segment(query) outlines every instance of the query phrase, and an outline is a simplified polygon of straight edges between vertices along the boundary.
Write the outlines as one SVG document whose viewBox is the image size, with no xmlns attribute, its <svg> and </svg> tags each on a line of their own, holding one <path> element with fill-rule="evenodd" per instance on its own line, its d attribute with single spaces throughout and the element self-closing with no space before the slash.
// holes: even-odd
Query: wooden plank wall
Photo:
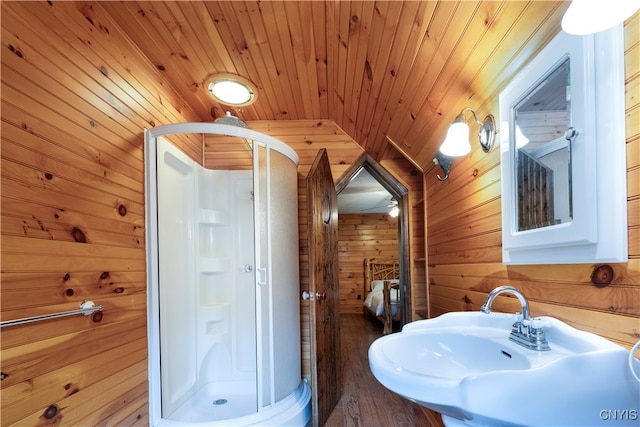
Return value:
<svg viewBox="0 0 640 427">
<path fill-rule="evenodd" d="M 590 283 L 595 266 L 590 264 L 527 266 L 504 266 L 501 262 L 501 217 L 499 148 L 486 155 L 476 146 L 468 157 L 454 162 L 450 178 L 444 182 L 438 182 L 435 169 L 427 175 L 428 272 L 431 316 L 450 311 L 479 309 L 489 291 L 500 285 L 511 284 L 521 289 L 531 302 L 532 316 L 548 315 L 556 317 L 578 328 L 596 333 L 630 348 L 640 337 L 640 62 L 640 12 L 625 23 L 625 55 L 628 217 L 629 263 L 612 264 L 615 276 L 610 286 L 599 288 Z M 498 309 L 509 311 L 517 310 L 514 299 L 501 298 L 495 304 Z M 483 111 L 498 111 L 498 93 Z"/>
<path fill-rule="evenodd" d="M 102 315 L 64 319 L 2 330 L 2 425 L 34 425 L 47 422 L 69 425 L 148 424 L 144 218 L 143 129 L 163 124 L 200 120 L 187 104 L 168 87 L 157 64 L 151 64 L 117 29 L 117 24 L 90 3 L 44 2 L 1 2 L 2 37 L 1 72 L 2 109 L 1 130 L 2 320 L 44 313 L 75 309 L 81 300 L 90 299 L 106 307 Z M 407 162 L 395 156 L 380 163 L 410 187 L 414 312 L 426 301 L 424 254 L 426 227 L 429 247 L 428 266 L 430 308 L 434 315 L 451 310 L 478 309 L 490 289 L 507 282 L 520 286 L 531 299 L 533 315 L 550 314 L 629 346 L 639 338 L 640 264 L 640 27 L 637 13 L 625 27 L 629 236 L 630 263 L 614 266 L 616 274 L 613 285 L 599 289 L 590 284 L 592 265 L 506 267 L 501 264 L 500 179 L 498 150 L 486 155 L 477 151 L 455 164 L 449 182 L 439 183 L 435 168 L 426 175 L 426 203 L 421 200 L 422 182 Z M 301 290 L 308 286 L 305 176 L 319 148 L 327 148 L 335 180 L 361 155 L 363 149 L 330 120 L 250 122 L 250 128 L 273 135 L 291 146 L 300 154 L 299 187 Z M 308 306 L 301 301 L 303 376 L 309 376 Z M 186 137 L 177 143 L 196 160 L 201 161 L 201 141 Z M 498 112 L 497 93 L 483 110 Z M 504 301 L 502 309 L 515 309 Z"/>
<path fill-rule="evenodd" d="M 105 306 L 103 319 L 94 325 L 88 318 L 58 320 L 45 327 L 21 327 L 3 334 L 2 350 L 3 388 L 2 425 L 33 423 L 43 417 L 73 425 L 98 424 L 102 420 L 143 425 L 148 422 L 146 362 L 146 322 L 142 129 L 161 124 L 199 120 L 162 83 L 158 70 L 131 51 L 123 50 L 120 58 L 107 50 L 120 37 L 106 18 L 92 13 L 89 19 L 71 3 L 49 6 L 40 2 L 27 12 L 25 4 L 3 3 L 2 14 L 3 38 L 11 53 L 2 55 L 2 143 L 3 213 L 2 319 L 77 308 L 76 301 L 91 299 Z M 319 148 L 327 148 L 335 180 L 362 154 L 362 149 L 331 121 L 251 122 L 250 128 L 273 135 L 292 146 L 299 155 L 300 218 L 306 219 L 305 176 Z M 309 306 L 301 302 L 303 373 L 309 379 Z M 170 138 L 195 160 L 202 163 L 201 141 L 198 135 L 187 139 Z M 308 285 L 306 224 L 300 223 L 301 257 L 301 289 Z M 390 165 L 396 175 L 409 175 L 406 162 Z M 216 167 L 220 154 L 205 158 L 208 167 Z M 72 238 L 89 240 L 80 248 Z M 118 46 L 127 46 L 126 39 L 118 40 Z M 46 29 L 56 27 L 55 34 Z"/>
<path fill-rule="evenodd" d="M 364 258 L 374 258 L 382 260 L 397 260 L 399 251 L 398 230 L 398 220 L 383 213 L 375 214 L 339 214 L 339 255 L 340 273 L 339 277 L 340 285 L 340 314 L 363 314 L 363 303 L 369 290 L 369 284 L 365 282 L 364 265 Z"/>
<path fill-rule="evenodd" d="M 162 124 L 199 120 L 196 116 L 164 82 L 160 71 L 147 61 L 104 14 L 78 3 L 56 2 L 1 2 L 2 35 L 1 70 L 2 111 L 1 124 L 2 320 L 77 309 L 85 298 L 104 306 L 104 311 L 88 317 L 76 316 L 2 329 L 2 425 L 148 425 L 145 229 L 144 205 L 143 129 Z M 195 158 L 200 146 L 187 138 L 176 141 Z"/>
</svg>

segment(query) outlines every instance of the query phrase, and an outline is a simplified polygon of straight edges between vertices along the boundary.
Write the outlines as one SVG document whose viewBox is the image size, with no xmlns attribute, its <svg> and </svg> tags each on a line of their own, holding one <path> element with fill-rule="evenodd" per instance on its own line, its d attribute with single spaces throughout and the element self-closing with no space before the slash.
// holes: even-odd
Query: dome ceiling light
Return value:
<svg viewBox="0 0 640 427">
<path fill-rule="evenodd" d="M 250 105 L 257 99 L 257 93 L 255 85 L 245 78 L 231 74 L 215 74 L 208 77 L 205 81 L 204 87 L 215 100 L 225 105 L 237 107 L 241 107 Z"/>
</svg>

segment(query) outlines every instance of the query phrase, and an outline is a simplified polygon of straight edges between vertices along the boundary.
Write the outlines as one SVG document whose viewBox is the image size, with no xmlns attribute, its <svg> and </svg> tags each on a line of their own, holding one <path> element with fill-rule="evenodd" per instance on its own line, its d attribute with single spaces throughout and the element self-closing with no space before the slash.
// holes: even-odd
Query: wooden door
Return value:
<svg viewBox="0 0 640 427">
<path fill-rule="evenodd" d="M 342 390 L 342 364 L 340 359 L 339 300 L 338 273 L 338 223 L 337 198 L 326 150 L 322 149 L 318 153 L 307 177 L 308 221 L 310 277 L 309 281 L 310 305 L 312 404 L 313 427 L 323 426 L 340 398 Z"/>
</svg>

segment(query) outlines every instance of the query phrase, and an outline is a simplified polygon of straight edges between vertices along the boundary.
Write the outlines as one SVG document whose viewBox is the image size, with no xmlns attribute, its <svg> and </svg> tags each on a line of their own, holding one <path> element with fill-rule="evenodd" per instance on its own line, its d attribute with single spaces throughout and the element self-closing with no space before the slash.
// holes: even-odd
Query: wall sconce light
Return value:
<svg viewBox="0 0 640 427">
<path fill-rule="evenodd" d="M 445 139 L 440 148 L 440 152 L 451 157 L 456 157 L 464 155 L 471 151 L 471 146 L 469 142 L 469 127 L 463 113 L 467 110 L 471 112 L 476 123 L 481 126 L 479 133 L 478 131 L 479 142 L 482 148 L 485 153 L 489 152 L 492 148 L 495 137 L 495 118 L 490 114 L 486 116 L 483 122 L 479 121 L 474 110 L 470 106 L 463 109 L 450 126 Z"/>
<path fill-rule="evenodd" d="M 623 22 L 634 14 L 640 7 L 640 0 L 611 0 L 604 2 L 601 0 L 573 0 L 563 17 L 561 24 L 563 31 L 569 34 L 578 35 L 584 35 L 591 34 L 603 31 Z"/>
</svg>

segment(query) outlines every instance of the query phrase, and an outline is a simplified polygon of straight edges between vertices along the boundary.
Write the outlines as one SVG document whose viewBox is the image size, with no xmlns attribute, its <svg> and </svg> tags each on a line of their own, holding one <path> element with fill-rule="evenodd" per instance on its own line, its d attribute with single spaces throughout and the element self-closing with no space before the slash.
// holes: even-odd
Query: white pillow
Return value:
<svg viewBox="0 0 640 427">
<path fill-rule="evenodd" d="M 375 280 L 371 282 L 371 290 L 372 292 L 381 291 L 384 289 L 384 280 Z"/>
</svg>

